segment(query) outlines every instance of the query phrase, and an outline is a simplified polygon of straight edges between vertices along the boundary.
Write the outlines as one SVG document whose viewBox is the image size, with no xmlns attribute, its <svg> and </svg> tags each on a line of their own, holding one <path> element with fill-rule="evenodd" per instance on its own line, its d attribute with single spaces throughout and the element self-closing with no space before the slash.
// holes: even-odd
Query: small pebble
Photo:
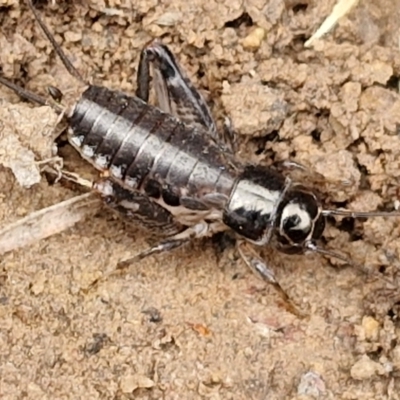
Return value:
<svg viewBox="0 0 400 400">
<path fill-rule="evenodd" d="M 381 375 L 385 373 L 384 369 L 382 365 L 372 360 L 366 355 L 365 355 L 352 366 L 350 373 L 353 379 L 358 380 L 364 380 L 371 379 L 375 375 Z"/>
<path fill-rule="evenodd" d="M 131 393 L 137 389 L 140 388 L 150 388 L 154 386 L 155 382 L 149 378 L 143 375 L 138 375 L 140 374 L 134 375 L 129 374 L 122 377 L 120 384 L 120 387 L 123 393 Z"/>
<path fill-rule="evenodd" d="M 396 369 L 400 369 L 400 346 L 399 344 L 393 349 L 392 354 L 392 358 L 394 365 Z"/>
<path fill-rule="evenodd" d="M 262 28 L 258 27 L 253 30 L 248 36 L 243 39 L 242 44 L 245 49 L 256 49 L 260 47 L 263 40 L 265 36 L 265 30 Z"/>
<path fill-rule="evenodd" d="M 78 42 L 82 40 L 82 32 L 76 32 L 68 31 L 64 34 L 66 42 Z"/>
<path fill-rule="evenodd" d="M 299 383 L 297 391 L 299 395 L 306 395 L 315 398 L 319 398 L 321 395 L 326 393 L 326 387 L 324 381 L 318 373 L 310 371 L 302 375 L 300 383 Z"/>
<path fill-rule="evenodd" d="M 182 19 L 183 17 L 181 13 L 179 12 L 167 12 L 162 15 L 156 20 L 157 25 L 162 26 L 174 26 L 178 24 Z"/>
<path fill-rule="evenodd" d="M 376 341 L 378 339 L 379 335 L 379 322 L 377 321 L 373 318 L 369 316 L 367 316 L 363 318 L 362 322 L 362 326 L 364 330 L 366 340 L 372 341 Z"/>
</svg>

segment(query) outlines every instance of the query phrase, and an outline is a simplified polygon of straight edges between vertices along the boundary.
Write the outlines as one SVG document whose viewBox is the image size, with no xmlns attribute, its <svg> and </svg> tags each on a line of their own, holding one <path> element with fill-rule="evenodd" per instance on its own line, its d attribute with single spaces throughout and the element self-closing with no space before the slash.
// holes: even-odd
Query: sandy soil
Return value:
<svg viewBox="0 0 400 400">
<path fill-rule="evenodd" d="M 346 253 L 356 262 L 366 266 L 367 274 L 351 267 L 335 268 L 338 263 L 319 256 L 284 256 L 266 248 L 264 252 L 286 291 L 308 316 L 302 320 L 284 310 L 274 290 L 264 285 L 245 268 L 232 246 L 222 250 L 221 242 L 204 241 L 175 252 L 147 259 L 132 266 L 127 274 L 109 277 L 92 289 L 91 283 L 112 270 L 119 258 L 143 250 L 151 240 L 139 230 L 129 229 L 105 209 L 68 230 L 25 248 L 5 254 L 0 260 L 0 398 L 12 399 L 400 399 L 400 295 L 399 291 L 400 219 L 334 220 L 326 231 L 324 247 Z M 400 99 L 398 88 L 400 73 L 400 53 L 398 49 L 400 0 L 363 0 L 334 30 L 310 50 L 302 46 L 330 12 L 335 1 L 273 0 L 226 1 L 179 0 L 160 2 L 154 0 L 65 2 L 58 0 L 37 5 L 78 69 L 98 83 L 133 93 L 139 50 L 151 38 L 163 36 L 199 88 L 204 89 L 216 116 L 230 115 L 240 136 L 239 158 L 264 165 L 291 158 L 333 180 L 350 179 L 355 183 L 348 188 L 333 184 L 318 186 L 329 208 L 346 207 L 358 210 L 391 209 L 399 196 L 400 158 Z M 21 179 L 38 179 L 37 175 L 16 178 L 8 167 L 20 157 L 32 166 L 32 154 L 41 161 L 51 155 L 51 133 L 57 119 L 49 108 L 34 108 L 0 86 L 0 220 L 3 227 L 36 210 L 80 194 L 79 188 L 59 183 L 52 186 L 44 177 L 30 188 L 20 186 Z M 3 75 L 38 93 L 45 94 L 47 85 L 55 85 L 72 97 L 77 87 L 62 67 L 28 11 L 15 0 L 0 0 L 0 64 Z M 66 169 L 77 171 L 88 169 L 70 148 L 61 149 Z M 305 173 L 302 178 L 307 185 L 311 179 Z"/>
</svg>

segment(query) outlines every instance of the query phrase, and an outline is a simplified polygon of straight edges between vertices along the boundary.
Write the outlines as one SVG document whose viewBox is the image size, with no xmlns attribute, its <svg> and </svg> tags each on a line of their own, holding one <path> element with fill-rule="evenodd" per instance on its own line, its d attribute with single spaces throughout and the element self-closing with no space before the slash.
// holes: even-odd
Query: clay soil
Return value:
<svg viewBox="0 0 400 400">
<path fill-rule="evenodd" d="M 92 283 L 113 270 L 118 260 L 145 249 L 153 240 L 143 231 L 129 227 L 104 208 L 64 232 L 0 256 L 0 399 L 400 399 L 400 239 L 400 218 L 331 219 L 321 246 L 346 254 L 361 267 L 349 266 L 318 254 L 290 256 L 265 248 L 262 254 L 276 272 L 279 282 L 306 316 L 303 320 L 285 310 L 276 292 L 248 271 L 230 242 L 222 239 L 200 241 L 180 250 L 146 259 L 131 266 L 127 272 Z M 329 182 L 313 183 L 313 174 L 301 173 L 299 179 L 319 190 L 327 208 L 347 207 L 358 211 L 395 209 L 399 199 L 400 155 L 399 37 L 400 0 L 363 0 L 326 36 L 309 49 L 303 45 L 330 13 L 336 1 L 279 0 L 219 1 L 94 0 L 68 2 L 57 0 L 38 2 L 37 8 L 77 68 L 93 82 L 134 94 L 135 76 L 140 49 L 152 38 L 163 37 L 197 86 L 203 91 L 218 121 L 229 115 L 239 136 L 238 157 L 247 162 L 268 165 L 290 158 L 325 176 Z M 57 117 L 50 108 L 33 106 L 0 86 L 0 160 L 0 218 L 2 228 L 39 209 L 82 194 L 81 188 L 61 182 L 54 184 L 45 177 L 29 188 L 21 186 L 8 166 L 22 151 L 32 151 L 38 161 L 51 156 L 51 136 Z M 78 83 L 67 74 L 25 6 L 14 0 L 0 0 L 0 66 L 2 75 L 43 96 L 48 85 L 58 86 L 67 98 L 77 92 Z M 85 174 L 90 169 L 68 145 L 59 146 L 66 170 Z M 349 187 L 338 184 L 341 178 L 353 182 Z"/>
</svg>

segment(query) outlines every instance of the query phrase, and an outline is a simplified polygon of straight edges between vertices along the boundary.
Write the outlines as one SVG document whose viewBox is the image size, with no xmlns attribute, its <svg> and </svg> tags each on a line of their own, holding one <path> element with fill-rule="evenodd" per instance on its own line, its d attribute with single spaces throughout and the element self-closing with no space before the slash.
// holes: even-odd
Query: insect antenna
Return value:
<svg viewBox="0 0 400 400">
<path fill-rule="evenodd" d="M 84 84 L 88 84 L 88 82 L 84 79 L 80 73 L 74 66 L 63 51 L 59 44 L 56 41 L 54 37 L 40 16 L 38 12 L 33 5 L 32 0 L 27 0 L 28 5 L 33 13 L 36 20 L 40 26 L 48 40 L 49 40 L 58 56 L 59 56 L 63 64 L 67 70 L 70 74 L 72 76 Z"/>
<path fill-rule="evenodd" d="M 16 93 L 19 96 L 24 99 L 38 104 L 44 106 L 49 106 L 59 114 L 61 114 L 64 110 L 64 108 L 53 102 L 48 101 L 46 98 L 24 89 L 8 80 L 0 76 L 0 83 Z"/>
<path fill-rule="evenodd" d="M 400 212 L 396 211 L 389 212 L 381 211 L 359 212 L 357 212 L 349 210 L 341 210 L 337 209 L 339 210 L 323 210 L 322 213 L 325 216 L 342 216 L 354 218 L 358 218 L 381 217 L 391 217 L 393 216 L 398 217 L 400 216 Z"/>
<path fill-rule="evenodd" d="M 335 258 L 346 263 L 347 264 L 351 265 L 353 267 L 360 268 L 360 266 L 353 261 L 348 257 L 340 253 L 329 250 L 327 250 L 317 246 L 315 243 L 310 241 L 306 245 L 306 249 L 312 252 L 318 253 L 323 255 L 326 256 Z"/>
<path fill-rule="evenodd" d="M 400 212 L 396 211 L 387 212 L 385 211 L 377 211 L 359 212 L 348 210 L 343 210 L 337 209 L 335 210 L 323 210 L 322 213 L 325 216 L 341 216 L 353 218 L 385 217 L 400 217 Z M 323 255 L 328 256 L 338 259 L 366 273 L 366 269 L 354 262 L 349 258 L 344 255 L 328 250 L 318 247 L 314 242 L 310 242 L 305 245 L 307 249 L 313 252 L 319 253 Z"/>
<path fill-rule="evenodd" d="M 392 284 L 393 283 L 386 279 L 382 275 L 372 271 L 365 266 L 361 264 L 355 262 L 345 255 L 340 253 L 322 248 L 317 246 L 314 242 L 311 241 L 306 244 L 305 248 L 311 252 L 320 254 L 326 257 L 332 257 L 344 262 L 359 271 L 369 276 L 373 276 L 377 279 L 388 284 Z"/>
</svg>

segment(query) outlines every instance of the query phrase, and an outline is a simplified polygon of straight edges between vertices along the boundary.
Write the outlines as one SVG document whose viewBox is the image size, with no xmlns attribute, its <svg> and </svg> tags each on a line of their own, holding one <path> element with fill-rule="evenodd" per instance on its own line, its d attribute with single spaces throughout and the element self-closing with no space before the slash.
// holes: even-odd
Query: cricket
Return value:
<svg viewBox="0 0 400 400">
<path fill-rule="evenodd" d="M 199 238 L 210 237 L 220 232 L 230 231 L 235 237 L 238 251 L 245 264 L 264 281 L 273 285 L 289 304 L 290 300 L 276 278 L 272 268 L 258 254 L 257 249 L 270 246 L 286 254 L 318 253 L 324 256 L 336 258 L 350 265 L 355 264 L 344 254 L 326 249 L 320 244 L 329 217 L 341 216 L 354 218 L 385 217 L 399 217 L 399 211 L 372 211 L 358 212 L 340 209 L 325 209 L 321 199 L 306 182 L 297 181 L 280 168 L 268 167 L 240 162 L 235 154 L 235 131 L 227 119 L 224 130 L 219 129 L 203 96 L 193 85 L 169 48 L 157 39 L 147 44 L 141 52 L 137 76 L 137 89 L 135 95 L 93 85 L 85 79 L 66 56 L 32 3 L 27 1 L 34 17 L 70 75 L 85 87 L 81 95 L 73 104 L 63 104 L 63 95 L 58 88 L 49 88 L 49 99 L 32 93 L 0 76 L 0 82 L 23 98 L 34 103 L 52 107 L 66 124 L 68 141 L 85 161 L 91 164 L 99 173 L 99 179 L 92 183 L 76 180 L 93 192 L 110 208 L 119 214 L 125 221 L 142 224 L 151 230 L 161 232 L 165 238 L 140 254 L 121 261 L 120 268 L 151 255 L 173 250 Z M 148 103 L 151 86 L 155 91 L 157 106 Z M 68 207 L 78 207 L 79 199 L 68 203 Z M 291 168 L 304 168 L 294 163 L 289 163 Z M 310 179 L 316 178 L 312 171 L 308 171 Z M 88 195 L 82 195 L 82 201 L 87 201 Z M 61 176 L 68 178 L 68 174 L 61 172 Z"/>
</svg>

